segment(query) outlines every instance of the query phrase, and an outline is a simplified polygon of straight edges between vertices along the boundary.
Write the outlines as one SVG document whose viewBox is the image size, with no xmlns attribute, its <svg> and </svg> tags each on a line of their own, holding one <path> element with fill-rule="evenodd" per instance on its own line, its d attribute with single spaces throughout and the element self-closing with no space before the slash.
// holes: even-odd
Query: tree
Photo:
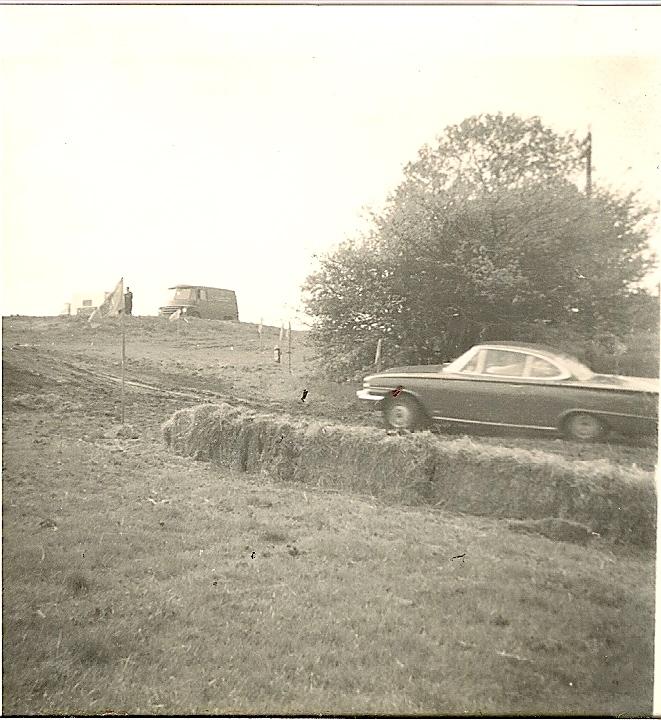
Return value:
<svg viewBox="0 0 661 720">
<path fill-rule="evenodd" d="M 425 362 L 452 357 L 481 338 L 541 340 L 549 327 L 563 328 L 568 336 L 589 338 L 599 333 L 622 334 L 632 318 L 628 308 L 634 285 L 649 271 L 652 261 L 648 249 L 650 210 L 638 204 L 635 195 L 620 196 L 596 187 L 588 199 L 572 181 L 581 163 L 581 145 L 572 134 L 561 136 L 544 127 L 539 119 L 497 115 L 478 116 L 446 129 L 435 148 L 424 146 L 415 161 L 406 166 L 402 183 L 395 189 L 382 212 L 373 216 L 373 229 L 362 239 L 346 242 L 323 258 L 305 284 L 307 311 L 316 318 L 314 337 L 326 350 L 327 365 L 340 376 L 368 365 L 378 337 L 385 337 L 389 361 Z"/>
</svg>

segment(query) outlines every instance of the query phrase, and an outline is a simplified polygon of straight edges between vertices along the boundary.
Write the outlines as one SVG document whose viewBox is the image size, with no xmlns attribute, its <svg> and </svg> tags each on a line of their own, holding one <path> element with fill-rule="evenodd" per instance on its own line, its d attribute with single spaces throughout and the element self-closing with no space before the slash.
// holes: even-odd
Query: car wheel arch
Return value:
<svg viewBox="0 0 661 720">
<path fill-rule="evenodd" d="M 379 408 L 386 416 L 390 408 L 391 408 L 399 402 L 403 402 L 414 405 L 416 411 L 425 425 L 432 422 L 432 416 L 424 404 L 418 396 L 412 392 L 402 390 L 395 396 L 392 395 L 392 390 L 388 390 L 387 394 L 379 404 Z"/>
<path fill-rule="evenodd" d="M 581 416 L 586 416 L 595 419 L 601 427 L 601 430 L 598 436 L 602 436 L 610 430 L 609 424 L 603 414 L 596 410 L 583 408 L 573 408 L 562 413 L 559 419 L 558 426 L 558 430 L 564 434 L 562 435 L 567 435 L 568 427 L 572 420 Z"/>
<path fill-rule="evenodd" d="M 403 389 L 398 392 L 397 395 L 393 395 L 393 389 L 384 390 L 384 397 L 381 404 L 391 403 L 399 399 L 406 399 L 417 404 L 425 414 L 429 416 L 429 413 L 420 397 L 415 393 L 411 391 Z"/>
<path fill-rule="evenodd" d="M 558 428 L 561 428 L 570 417 L 579 414 L 591 415 L 598 419 L 605 425 L 607 424 L 607 420 L 599 410 L 577 407 L 563 411 L 558 419 Z"/>
</svg>

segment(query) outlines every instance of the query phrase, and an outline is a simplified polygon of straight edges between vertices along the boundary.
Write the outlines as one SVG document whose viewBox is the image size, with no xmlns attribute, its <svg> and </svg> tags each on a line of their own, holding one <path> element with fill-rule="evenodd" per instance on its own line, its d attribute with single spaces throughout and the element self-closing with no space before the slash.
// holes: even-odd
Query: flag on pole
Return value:
<svg viewBox="0 0 661 720">
<path fill-rule="evenodd" d="M 591 130 L 588 128 L 588 132 L 584 140 L 580 144 L 580 148 L 582 152 L 580 158 L 587 158 L 591 154 L 592 146 L 592 137 Z"/>
<path fill-rule="evenodd" d="M 94 319 L 100 319 L 106 317 L 115 317 L 123 313 L 124 305 L 123 276 L 112 292 L 107 295 L 103 303 L 93 311 L 88 320 L 89 323 Z"/>
<path fill-rule="evenodd" d="M 263 320 L 264 319 L 260 318 L 260 322 L 257 331 L 261 338 L 263 327 Z"/>
</svg>

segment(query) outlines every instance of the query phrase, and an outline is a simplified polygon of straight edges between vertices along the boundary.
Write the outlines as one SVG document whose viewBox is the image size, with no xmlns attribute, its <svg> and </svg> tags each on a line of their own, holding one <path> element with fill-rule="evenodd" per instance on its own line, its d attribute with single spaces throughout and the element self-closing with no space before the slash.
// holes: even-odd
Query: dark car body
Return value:
<svg viewBox="0 0 661 720">
<path fill-rule="evenodd" d="M 595 439 L 610 430 L 627 435 L 655 434 L 657 430 L 658 408 L 658 381 L 654 379 L 596 374 L 572 356 L 542 345 L 505 342 L 490 342 L 475 346 L 454 361 L 445 365 L 394 368 L 365 378 L 362 391 L 357 392 L 359 399 L 375 402 L 384 413 L 388 424 L 396 428 L 411 428 L 431 421 L 483 426 L 501 426 L 563 433 L 577 439 Z"/>
</svg>

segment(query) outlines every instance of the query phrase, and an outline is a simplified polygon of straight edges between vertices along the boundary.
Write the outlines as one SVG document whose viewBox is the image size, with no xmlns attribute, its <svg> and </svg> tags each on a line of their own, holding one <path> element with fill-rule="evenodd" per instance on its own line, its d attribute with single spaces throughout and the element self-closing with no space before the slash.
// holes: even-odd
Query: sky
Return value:
<svg viewBox="0 0 661 720">
<path fill-rule="evenodd" d="M 314 256 L 365 230 L 367 208 L 380 209 L 423 143 L 432 143 L 445 127 L 477 113 L 537 115 L 554 131 L 593 132 L 593 182 L 619 191 L 640 190 L 641 198 L 656 206 L 661 196 L 661 8 L 655 7 L 495 6 L 0 6 L 0 227 L 2 235 L 2 314 L 55 315 L 74 299 L 111 290 L 122 275 L 134 294 L 134 314 L 156 314 L 173 284 L 188 283 L 235 289 L 243 321 L 305 326 L 299 287 L 315 266 Z"/>
</svg>

